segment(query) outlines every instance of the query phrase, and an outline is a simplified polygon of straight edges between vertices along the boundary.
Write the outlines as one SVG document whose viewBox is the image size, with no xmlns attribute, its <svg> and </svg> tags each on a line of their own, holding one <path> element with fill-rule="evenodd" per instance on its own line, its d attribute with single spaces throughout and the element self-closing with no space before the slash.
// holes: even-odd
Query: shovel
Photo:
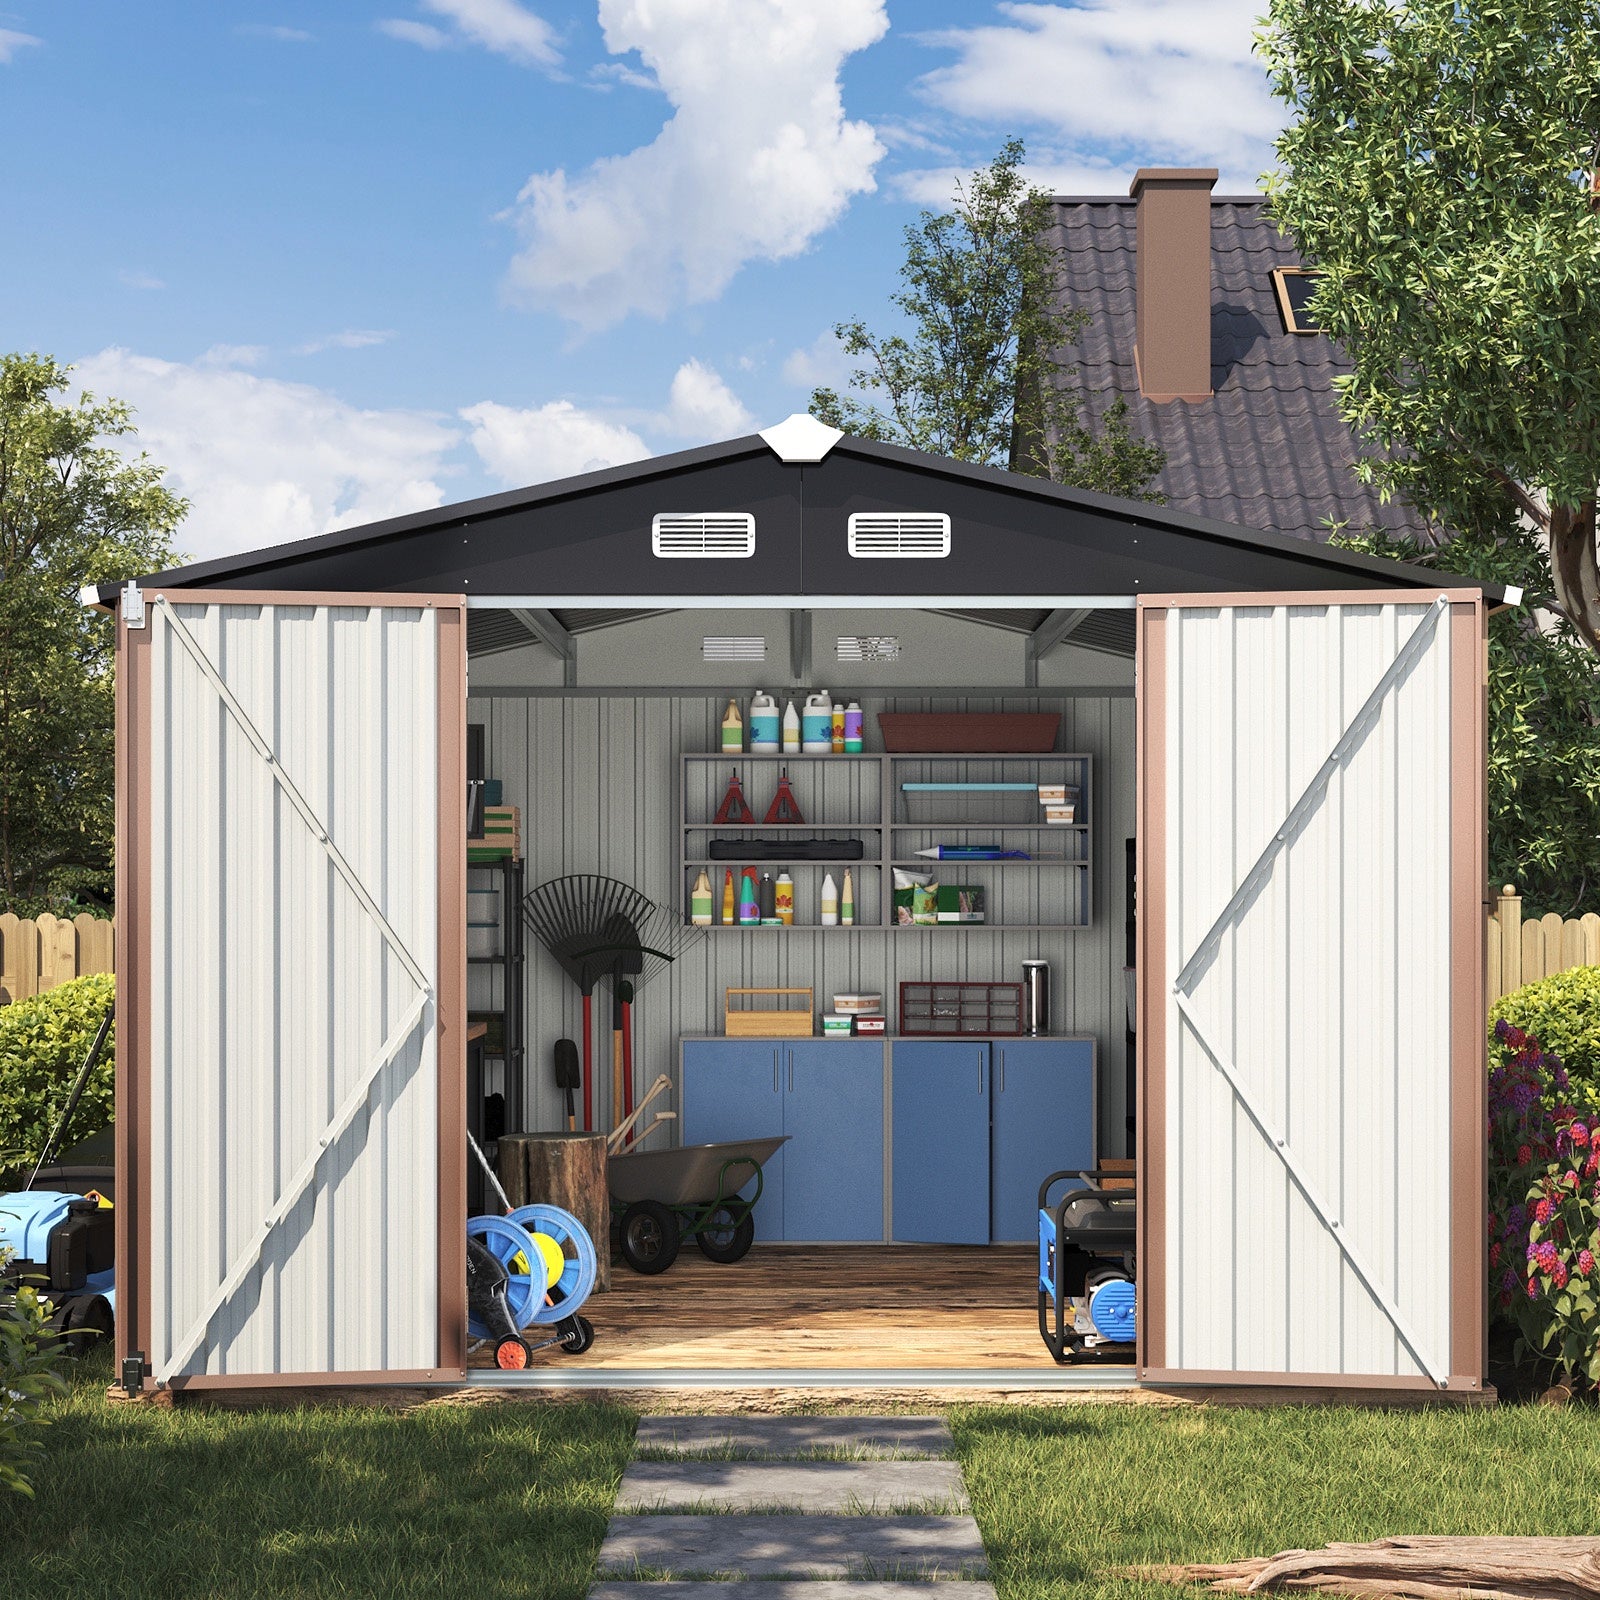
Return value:
<svg viewBox="0 0 1600 1600">
<path fill-rule="evenodd" d="M 565 1093 L 565 1106 L 569 1131 L 574 1131 L 576 1120 L 574 1091 L 580 1087 L 581 1081 L 578 1051 L 574 1041 L 565 1038 L 556 1040 L 554 1047 L 554 1067 L 556 1087 Z"/>
</svg>

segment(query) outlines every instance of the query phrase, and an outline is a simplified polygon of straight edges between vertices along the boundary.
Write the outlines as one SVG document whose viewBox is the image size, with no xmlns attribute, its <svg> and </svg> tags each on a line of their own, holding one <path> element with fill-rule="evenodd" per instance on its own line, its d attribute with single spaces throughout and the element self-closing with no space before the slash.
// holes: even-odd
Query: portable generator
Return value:
<svg viewBox="0 0 1600 1600">
<path fill-rule="evenodd" d="M 1056 1362 L 1066 1364 L 1088 1355 L 1130 1359 L 1136 1342 L 1136 1190 L 1126 1174 L 1097 1170 L 1063 1170 L 1046 1177 L 1039 1190 L 1038 1316 L 1040 1333 Z M 1076 1180 L 1079 1186 L 1068 1190 L 1052 1208 L 1047 1205 L 1049 1189 L 1062 1180 Z"/>
</svg>

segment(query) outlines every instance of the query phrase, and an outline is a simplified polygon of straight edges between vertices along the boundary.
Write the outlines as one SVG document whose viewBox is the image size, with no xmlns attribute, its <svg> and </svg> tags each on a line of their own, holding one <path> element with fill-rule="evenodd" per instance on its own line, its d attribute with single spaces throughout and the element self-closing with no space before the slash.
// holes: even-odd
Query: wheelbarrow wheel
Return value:
<svg viewBox="0 0 1600 1600">
<path fill-rule="evenodd" d="M 705 1224 L 694 1236 L 701 1253 L 710 1261 L 720 1264 L 731 1264 L 741 1260 L 749 1251 L 756 1237 L 753 1213 L 747 1210 L 736 1222 L 734 1209 L 720 1204 L 710 1215 Z"/>
<path fill-rule="evenodd" d="M 642 1200 L 629 1205 L 622 1217 L 620 1231 L 621 1252 L 628 1265 L 637 1272 L 647 1275 L 660 1274 L 671 1266 L 679 1252 L 681 1236 L 677 1218 L 667 1206 L 652 1200 Z"/>
<path fill-rule="evenodd" d="M 592 1346 L 595 1336 L 594 1327 L 588 1319 L 577 1313 L 561 1322 L 561 1350 L 568 1355 L 582 1354 Z"/>
</svg>

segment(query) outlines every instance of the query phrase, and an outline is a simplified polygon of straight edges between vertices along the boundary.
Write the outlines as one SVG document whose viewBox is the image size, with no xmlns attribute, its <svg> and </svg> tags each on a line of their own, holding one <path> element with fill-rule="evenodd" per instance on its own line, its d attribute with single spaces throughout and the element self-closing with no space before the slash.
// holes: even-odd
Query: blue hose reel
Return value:
<svg viewBox="0 0 1600 1600">
<path fill-rule="evenodd" d="M 559 1207 L 537 1204 L 517 1208 L 506 1216 L 484 1215 L 468 1219 L 467 1236 L 489 1251 L 506 1271 L 505 1300 L 516 1328 L 559 1323 L 575 1315 L 593 1291 L 597 1277 L 597 1261 L 592 1241 L 576 1217 Z M 495 1331 L 469 1308 L 468 1329 L 474 1338 L 488 1339 Z M 563 1264 L 556 1273 L 549 1268 L 558 1254 Z M 549 1242 L 542 1248 L 536 1240 L 538 1235 Z"/>
</svg>

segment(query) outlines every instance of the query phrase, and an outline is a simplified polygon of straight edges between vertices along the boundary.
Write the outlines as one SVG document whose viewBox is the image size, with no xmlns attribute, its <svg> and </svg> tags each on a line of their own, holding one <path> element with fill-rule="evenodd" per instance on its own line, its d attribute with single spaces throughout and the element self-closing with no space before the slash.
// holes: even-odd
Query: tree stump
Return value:
<svg viewBox="0 0 1600 1600">
<path fill-rule="evenodd" d="M 536 1203 L 556 1205 L 574 1214 L 588 1232 L 594 1244 L 597 1260 L 597 1290 L 609 1288 L 609 1202 L 606 1178 L 605 1136 L 597 1132 L 506 1133 L 498 1142 L 498 1175 L 513 1208 Z"/>
</svg>

